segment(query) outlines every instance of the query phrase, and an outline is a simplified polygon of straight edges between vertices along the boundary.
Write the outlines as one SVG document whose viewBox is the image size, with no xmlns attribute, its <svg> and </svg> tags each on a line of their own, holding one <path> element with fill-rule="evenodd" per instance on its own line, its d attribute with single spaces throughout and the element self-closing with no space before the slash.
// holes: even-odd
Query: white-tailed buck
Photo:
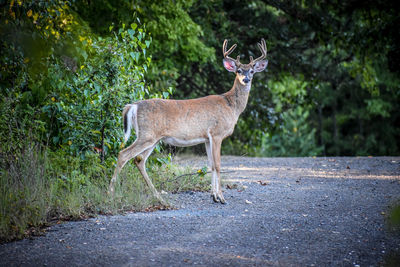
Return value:
<svg viewBox="0 0 400 267">
<path fill-rule="evenodd" d="M 221 190 L 220 167 L 220 153 L 222 140 L 231 135 L 240 115 L 246 107 L 254 73 L 264 71 L 268 63 L 266 59 L 267 51 L 265 40 L 263 38 L 258 45 L 262 55 L 254 60 L 251 56 L 249 65 L 240 63 L 240 55 L 236 60 L 228 56 L 236 47 L 236 43 L 227 51 L 227 39 L 223 44 L 223 65 L 230 72 L 237 73 L 232 89 L 221 95 L 211 95 L 201 98 L 186 100 L 175 100 L 153 99 L 139 101 L 125 106 L 123 111 L 125 143 L 130 135 L 133 126 L 137 137 L 134 143 L 119 153 L 116 169 L 110 183 L 109 192 L 114 194 L 114 185 L 121 169 L 130 159 L 135 158 L 135 163 L 155 196 L 161 203 L 166 204 L 153 185 L 146 171 L 145 164 L 147 159 L 159 141 L 172 145 L 185 147 L 205 143 L 208 159 L 212 172 L 212 197 L 215 202 L 226 203 Z"/>
</svg>

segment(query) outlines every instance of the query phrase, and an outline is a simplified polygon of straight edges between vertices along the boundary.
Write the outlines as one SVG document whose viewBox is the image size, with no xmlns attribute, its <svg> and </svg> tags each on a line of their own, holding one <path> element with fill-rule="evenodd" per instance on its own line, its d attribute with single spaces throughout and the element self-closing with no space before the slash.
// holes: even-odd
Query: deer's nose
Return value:
<svg viewBox="0 0 400 267">
<path fill-rule="evenodd" d="M 246 78 L 243 79 L 244 84 L 245 83 L 247 83 L 251 80 L 250 79 L 246 77 Z"/>
</svg>

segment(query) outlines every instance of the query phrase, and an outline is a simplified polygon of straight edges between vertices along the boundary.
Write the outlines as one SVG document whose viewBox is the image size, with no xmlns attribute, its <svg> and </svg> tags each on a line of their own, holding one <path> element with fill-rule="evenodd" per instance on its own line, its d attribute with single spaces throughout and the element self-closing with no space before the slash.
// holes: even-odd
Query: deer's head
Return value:
<svg viewBox="0 0 400 267">
<path fill-rule="evenodd" d="M 254 60 L 252 56 L 250 56 L 250 64 L 244 64 L 240 63 L 240 55 L 235 60 L 227 55 L 231 54 L 237 45 L 235 44 L 228 50 L 226 50 L 227 45 L 228 41 L 226 39 L 223 44 L 223 56 L 224 54 L 223 65 L 228 71 L 236 73 L 236 77 L 242 85 L 250 85 L 254 74 L 258 72 L 264 71 L 268 64 L 268 60 L 265 60 L 267 54 L 267 50 L 265 40 L 261 38 L 261 43 L 257 43 L 260 50 L 262 54 L 261 56 Z"/>
</svg>

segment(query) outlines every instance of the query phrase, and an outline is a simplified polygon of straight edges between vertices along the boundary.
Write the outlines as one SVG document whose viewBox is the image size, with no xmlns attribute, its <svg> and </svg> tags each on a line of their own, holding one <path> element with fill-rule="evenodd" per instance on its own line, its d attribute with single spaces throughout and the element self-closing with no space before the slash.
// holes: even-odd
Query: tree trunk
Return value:
<svg viewBox="0 0 400 267">
<path fill-rule="evenodd" d="M 323 124 L 322 126 L 323 120 L 322 108 L 321 104 L 318 104 L 318 121 L 317 138 L 318 146 L 322 146 L 323 148 L 323 155 L 326 156 L 326 150 L 325 145 L 323 139 L 322 133 L 323 129 Z"/>
<path fill-rule="evenodd" d="M 337 111 L 336 102 L 333 107 L 332 117 L 333 123 L 333 139 L 334 151 L 334 155 L 337 156 L 339 155 L 338 138 L 338 132 L 336 116 Z"/>
<path fill-rule="evenodd" d="M 104 137 L 105 123 L 103 121 L 103 112 L 101 112 L 101 120 L 103 125 L 102 126 L 100 131 L 101 133 L 101 151 L 100 155 L 101 163 L 105 162 L 104 161 L 105 154 L 104 147 Z"/>
</svg>

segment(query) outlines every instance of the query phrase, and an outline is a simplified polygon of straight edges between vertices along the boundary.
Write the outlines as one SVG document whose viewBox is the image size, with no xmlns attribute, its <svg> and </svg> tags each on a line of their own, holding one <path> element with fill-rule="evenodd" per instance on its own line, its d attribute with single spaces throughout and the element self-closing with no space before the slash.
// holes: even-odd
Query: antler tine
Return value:
<svg viewBox="0 0 400 267">
<path fill-rule="evenodd" d="M 232 60 L 234 60 L 234 59 L 228 56 L 228 55 L 232 53 L 235 48 L 236 48 L 237 44 L 234 44 L 227 52 L 226 49 L 228 41 L 229 40 L 225 39 L 223 45 L 223 52 L 224 58 L 228 58 Z M 237 61 L 238 61 L 240 56 L 238 56 Z"/>
<path fill-rule="evenodd" d="M 253 60 L 251 56 L 250 59 L 251 63 L 253 63 L 253 64 L 258 61 L 263 59 L 266 58 L 267 54 L 267 49 L 265 40 L 262 37 L 261 42 L 262 43 L 257 43 L 258 46 L 262 54 L 262 55 L 254 60 Z"/>
</svg>

